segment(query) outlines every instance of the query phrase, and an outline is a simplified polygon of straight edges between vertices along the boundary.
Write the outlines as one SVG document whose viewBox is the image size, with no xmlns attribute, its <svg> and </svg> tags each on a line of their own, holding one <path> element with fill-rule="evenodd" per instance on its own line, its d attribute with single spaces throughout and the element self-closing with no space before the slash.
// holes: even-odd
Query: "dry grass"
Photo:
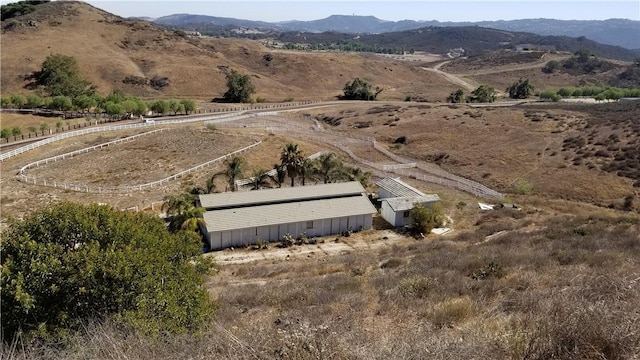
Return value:
<svg viewBox="0 0 640 360">
<path fill-rule="evenodd" d="M 38 11 L 16 20 L 26 23 L 30 19 L 36 20 L 38 27 L 20 26 L 3 34 L 1 40 L 3 51 L 1 78 L 1 94 L 26 93 L 24 76 L 38 70 L 46 56 L 53 52 L 70 55 L 76 58 L 83 76 L 98 86 L 99 92 L 107 93 L 114 89 L 121 89 L 130 94 L 148 98 L 184 97 L 207 100 L 222 96 L 226 88 L 222 67 L 229 67 L 251 75 L 257 90 L 256 95 L 270 101 L 281 101 L 287 98 L 298 100 L 311 99 L 333 99 L 340 94 L 345 83 L 356 77 L 364 78 L 385 89 L 379 98 L 402 100 L 408 95 L 419 94 L 432 100 L 444 99 L 455 88 L 439 77 L 419 69 L 414 64 L 373 55 L 330 53 L 295 53 L 273 52 L 258 41 L 214 38 L 208 39 L 194 39 L 184 38 L 169 31 L 159 29 L 148 23 L 125 20 L 83 4 L 67 2 L 46 4 Z M 149 87 L 124 84 L 122 80 L 129 75 L 150 79 L 155 76 L 168 77 L 171 84 L 159 92 Z M 266 64 L 262 57 L 271 51 L 273 59 Z"/>
<path fill-rule="evenodd" d="M 623 359 L 636 357 L 640 352 L 639 280 L 640 218 L 590 216 L 549 218 L 545 227 L 526 233 L 518 231 L 479 245 L 474 240 L 462 237 L 452 242 L 437 240 L 410 241 L 381 251 L 365 251 L 326 258 L 284 261 L 265 261 L 254 264 L 224 266 L 209 285 L 220 306 L 214 322 L 202 337 L 173 337 L 156 341 L 139 337 L 108 324 L 88 327 L 70 349 L 28 348 L 5 358 L 70 358 L 185 358 L 202 359 L 217 356 L 233 359 L 255 358 L 304 359 L 352 359 L 415 358 L 450 359 L 465 358 L 488 359 Z M 490 264 L 499 264 L 500 273 L 475 280 L 471 275 Z"/>
</svg>

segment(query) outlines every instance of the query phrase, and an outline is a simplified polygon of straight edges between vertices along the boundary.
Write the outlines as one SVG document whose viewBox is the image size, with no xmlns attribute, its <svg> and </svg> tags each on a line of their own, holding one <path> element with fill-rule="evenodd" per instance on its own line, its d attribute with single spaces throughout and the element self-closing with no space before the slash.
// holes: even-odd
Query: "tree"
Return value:
<svg viewBox="0 0 640 360">
<path fill-rule="evenodd" d="M 380 87 L 376 87 L 375 92 L 371 90 L 371 84 L 359 78 L 355 78 L 350 84 L 348 81 L 343 89 L 344 95 L 344 99 L 351 100 L 375 100 L 378 94 L 384 90 Z"/>
<path fill-rule="evenodd" d="M 222 97 L 228 102 L 243 103 L 251 102 L 251 96 L 256 92 L 255 87 L 252 83 L 249 75 L 242 74 L 234 70 L 231 70 L 226 74 L 227 90 Z"/>
<path fill-rule="evenodd" d="M 183 99 L 180 101 L 184 108 L 185 113 L 188 114 L 191 112 L 195 111 L 196 108 L 195 101 L 190 99 Z"/>
<path fill-rule="evenodd" d="M 472 92 L 469 98 L 469 102 L 482 103 L 487 103 L 494 102 L 496 98 L 495 90 L 491 87 L 486 85 L 481 85 Z"/>
<path fill-rule="evenodd" d="M 171 99 L 168 103 L 169 103 L 169 109 L 175 114 L 173 115 L 177 115 L 178 112 L 184 112 L 184 106 L 179 100 L 175 99 Z"/>
<path fill-rule="evenodd" d="M 211 263 L 205 258 L 198 256 L 202 251 L 200 238 L 192 232 L 182 231 L 172 234 L 167 231 L 161 218 L 141 213 L 128 213 L 100 205 L 83 205 L 64 202 L 47 206 L 20 220 L 12 220 L 9 227 L 2 235 L 1 252 L 1 270 L 2 330 L 5 341 L 10 341 L 20 333 L 27 338 L 36 337 L 64 336 L 69 331 L 78 330 L 87 320 L 109 318 L 149 334 L 194 332 L 200 330 L 204 323 L 213 313 L 212 303 L 203 284 Z"/>
<path fill-rule="evenodd" d="M 317 172 L 324 184 L 329 183 L 336 181 L 340 176 L 343 170 L 342 162 L 338 159 L 334 153 L 325 153 L 316 158 L 316 164 Z"/>
<path fill-rule="evenodd" d="M 8 107 L 11 103 L 11 102 L 10 98 L 4 97 L 0 97 L 0 106 L 3 108 L 8 108 Z"/>
<path fill-rule="evenodd" d="M 17 95 L 12 95 L 10 98 L 11 104 L 15 106 L 16 108 L 20 108 L 25 104 L 25 100 L 23 96 L 16 94 Z"/>
<path fill-rule="evenodd" d="M 21 135 L 22 133 L 22 129 L 19 127 L 13 127 L 11 130 L 11 135 L 15 137 Z"/>
<path fill-rule="evenodd" d="M 96 100 L 92 97 L 85 94 L 83 94 L 73 99 L 73 103 L 77 108 L 83 112 L 85 112 L 91 108 L 96 106 L 97 104 Z"/>
<path fill-rule="evenodd" d="M 450 93 L 446 100 L 450 103 L 462 103 L 466 101 L 463 89 L 459 89 L 455 91 Z"/>
<path fill-rule="evenodd" d="M 151 104 L 150 109 L 155 113 L 163 115 L 169 112 L 170 110 L 169 104 L 167 101 L 163 100 L 157 100 Z"/>
<path fill-rule="evenodd" d="M 112 117 L 116 117 L 125 113 L 124 107 L 121 103 L 107 102 L 105 105 L 105 109 L 106 113 Z"/>
<path fill-rule="evenodd" d="M 60 95 L 61 96 L 56 96 L 52 98 L 49 104 L 49 108 L 58 110 L 63 111 L 67 111 L 72 109 L 73 108 L 73 104 L 71 99 L 70 98 L 66 96 Z"/>
<path fill-rule="evenodd" d="M 552 90 L 544 90 L 546 91 L 542 91 L 539 96 L 541 100 L 552 100 L 553 102 L 557 102 L 562 98 L 556 91 Z"/>
<path fill-rule="evenodd" d="M 299 170 L 299 174 L 301 179 L 302 186 L 306 186 L 306 181 L 307 179 L 311 180 L 315 179 L 317 174 L 317 170 L 315 162 L 303 157 Z"/>
<path fill-rule="evenodd" d="M 352 181 L 357 181 L 361 183 L 364 188 L 368 187 L 371 181 L 372 173 L 368 171 L 364 172 L 358 167 L 351 167 L 345 166 L 344 171 L 347 180 Z"/>
<path fill-rule="evenodd" d="M 534 86 L 529 83 L 529 79 L 524 80 L 520 78 L 505 90 L 509 93 L 509 97 L 513 99 L 525 99 L 532 95 L 534 91 Z"/>
<path fill-rule="evenodd" d="M 298 175 L 301 166 L 303 161 L 304 157 L 302 153 L 298 148 L 298 144 L 288 143 L 283 149 L 280 157 L 281 165 L 287 169 L 287 174 L 291 180 L 291 187 L 293 187 L 295 179 Z"/>
<path fill-rule="evenodd" d="M 553 73 L 560 69 L 561 67 L 561 65 L 559 61 L 555 60 L 550 60 L 550 61 L 546 63 L 542 70 L 545 73 L 549 73 L 547 74 Z"/>
<path fill-rule="evenodd" d="M 44 122 L 40 124 L 39 128 L 44 135 L 44 132 L 49 130 L 49 125 L 46 123 Z"/>
<path fill-rule="evenodd" d="M 36 83 L 43 86 L 46 92 L 51 96 L 57 96 L 62 95 L 74 98 L 83 94 L 91 94 L 95 92 L 95 87 L 89 82 L 83 79 L 80 75 L 78 66 L 74 57 L 57 54 L 53 54 L 48 56 L 43 63 L 40 71 L 36 73 Z"/>
<path fill-rule="evenodd" d="M 269 172 L 263 169 L 259 168 L 253 170 L 252 173 L 251 181 L 253 190 L 258 190 L 269 183 L 270 177 L 268 173 Z"/>
<path fill-rule="evenodd" d="M 224 160 L 225 170 L 221 172 L 214 174 L 212 178 L 212 182 L 217 176 L 225 176 L 227 179 L 227 190 L 237 191 L 237 187 L 235 183 L 236 180 L 241 177 L 244 170 L 245 161 L 242 157 L 235 156 Z"/>
<path fill-rule="evenodd" d="M 276 184 L 278 188 L 281 188 L 285 180 L 287 175 L 286 166 L 284 166 L 280 164 L 274 164 L 272 168 L 276 170 L 276 174 L 272 177 L 272 179 Z"/>
<path fill-rule="evenodd" d="M 7 128 L 5 128 L 0 130 L 0 138 L 7 139 L 9 139 L 11 135 L 11 130 Z"/>
<path fill-rule="evenodd" d="M 413 222 L 414 228 L 417 232 L 424 234 L 430 233 L 433 228 L 442 226 L 444 223 L 444 216 L 441 205 L 438 203 L 434 204 L 431 209 L 421 203 L 415 203 L 413 208 L 410 212 L 410 215 Z"/>
</svg>

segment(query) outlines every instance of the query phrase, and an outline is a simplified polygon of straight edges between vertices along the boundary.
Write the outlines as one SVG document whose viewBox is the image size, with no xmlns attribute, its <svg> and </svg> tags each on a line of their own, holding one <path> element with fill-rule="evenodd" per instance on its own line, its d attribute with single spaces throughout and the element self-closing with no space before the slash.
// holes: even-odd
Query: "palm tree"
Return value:
<svg viewBox="0 0 640 360">
<path fill-rule="evenodd" d="M 276 184 L 278 188 L 281 188 L 286 178 L 287 173 L 286 171 L 286 167 L 280 164 L 274 164 L 272 168 L 276 170 L 276 174 L 275 176 L 271 176 L 271 178 Z"/>
<path fill-rule="evenodd" d="M 270 177 L 267 171 L 263 169 L 254 169 L 252 173 L 252 182 L 253 190 L 259 190 L 261 186 L 262 187 L 268 184 L 268 179 L 269 181 Z"/>
<path fill-rule="evenodd" d="M 223 175 L 227 178 L 227 189 L 231 189 L 231 191 L 236 191 L 237 189 L 235 182 L 235 180 L 241 177 L 244 167 L 245 163 L 244 159 L 240 157 L 235 156 L 224 161 L 225 169 L 224 171 L 214 174 L 211 179 L 211 186 L 216 177 Z M 214 185 L 211 189 L 215 188 Z"/>
<path fill-rule="evenodd" d="M 280 159 L 282 165 L 286 167 L 287 173 L 291 180 L 291 185 L 293 188 L 294 184 L 295 177 L 297 177 L 304 158 L 301 151 L 298 149 L 298 145 L 290 143 L 283 148 Z"/>
<path fill-rule="evenodd" d="M 216 188 L 215 186 L 214 179 L 212 178 L 208 178 L 205 187 L 205 193 L 210 194 L 214 192 Z"/>
<path fill-rule="evenodd" d="M 167 216 L 173 216 L 177 215 L 181 213 L 187 209 L 194 206 L 195 197 L 191 194 L 185 193 L 177 195 L 169 195 L 164 197 L 164 201 L 162 209 L 166 212 Z"/>
<path fill-rule="evenodd" d="M 359 181 L 362 185 L 362 186 L 366 188 L 370 184 L 371 176 L 372 178 L 372 173 L 368 171 L 364 172 L 358 167 L 346 167 L 347 171 L 347 176 L 349 180 L 354 181 Z"/>
<path fill-rule="evenodd" d="M 192 206 L 184 210 L 180 215 L 176 216 L 172 222 L 173 226 L 170 224 L 174 231 L 179 230 L 193 231 L 197 231 L 200 227 L 206 225 L 202 215 L 205 211 L 205 209 L 201 207 L 196 207 Z"/>
<path fill-rule="evenodd" d="M 312 180 L 316 179 L 317 171 L 317 169 L 315 165 L 315 162 L 306 158 L 303 158 L 299 169 L 299 174 L 301 178 L 302 186 L 305 186 L 305 180 L 307 179 Z"/>
<path fill-rule="evenodd" d="M 317 172 L 325 184 L 328 183 L 333 182 L 339 178 L 343 167 L 342 162 L 338 159 L 334 153 L 324 153 L 317 158 L 316 162 L 316 166 Z"/>
<path fill-rule="evenodd" d="M 180 230 L 196 231 L 199 227 L 199 226 L 204 224 L 204 220 L 201 215 L 205 212 L 204 208 L 194 206 L 195 198 L 193 194 L 187 193 L 183 193 L 178 195 L 170 195 L 165 197 L 164 200 L 163 208 L 166 212 L 168 217 L 170 217 L 169 230 L 174 232 Z"/>
</svg>

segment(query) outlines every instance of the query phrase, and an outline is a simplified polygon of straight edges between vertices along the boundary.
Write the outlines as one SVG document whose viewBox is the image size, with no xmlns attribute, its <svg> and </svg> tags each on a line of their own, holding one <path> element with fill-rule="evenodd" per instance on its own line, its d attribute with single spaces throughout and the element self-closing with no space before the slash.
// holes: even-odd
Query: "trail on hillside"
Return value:
<svg viewBox="0 0 640 360">
<path fill-rule="evenodd" d="M 457 75 L 445 72 L 439 69 L 451 61 L 446 61 L 437 64 L 430 68 L 426 67 L 422 67 L 423 70 L 429 71 L 440 75 L 450 82 L 456 85 L 460 86 L 465 90 L 469 91 L 473 91 L 477 86 L 463 79 Z"/>
</svg>

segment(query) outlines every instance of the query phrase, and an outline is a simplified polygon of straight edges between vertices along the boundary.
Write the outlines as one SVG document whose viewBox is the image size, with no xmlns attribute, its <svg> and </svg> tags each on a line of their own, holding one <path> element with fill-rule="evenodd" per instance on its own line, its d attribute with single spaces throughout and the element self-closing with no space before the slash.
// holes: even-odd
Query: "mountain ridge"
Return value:
<svg viewBox="0 0 640 360">
<path fill-rule="evenodd" d="M 206 15 L 180 14 L 174 14 L 155 19 L 154 22 L 161 25 L 178 27 L 187 26 L 195 26 L 199 24 L 214 23 L 218 25 L 246 27 L 267 30 L 317 32 L 334 31 L 350 33 L 382 33 L 416 29 L 431 26 L 445 27 L 478 26 L 510 31 L 528 32 L 540 35 L 583 37 L 608 45 L 620 46 L 629 49 L 640 49 L 640 21 L 625 19 L 587 20 L 563 20 L 539 18 L 530 19 L 466 22 L 441 22 L 437 20 L 401 20 L 397 21 L 383 20 L 374 16 L 346 15 L 332 15 L 322 19 L 307 21 L 296 20 L 279 22 L 270 22 L 218 17 Z"/>
</svg>

